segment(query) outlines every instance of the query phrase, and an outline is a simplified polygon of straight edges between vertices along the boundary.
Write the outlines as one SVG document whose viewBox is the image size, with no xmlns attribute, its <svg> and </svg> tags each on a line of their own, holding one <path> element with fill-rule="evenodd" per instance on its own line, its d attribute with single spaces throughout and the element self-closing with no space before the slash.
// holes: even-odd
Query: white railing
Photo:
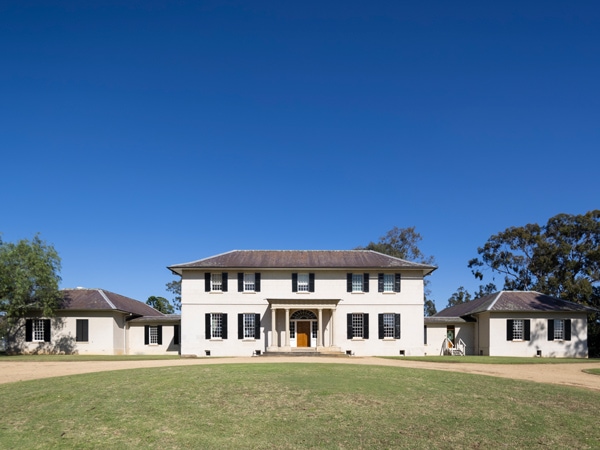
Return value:
<svg viewBox="0 0 600 450">
<path fill-rule="evenodd" d="M 442 355 L 463 356 L 466 354 L 466 345 L 462 339 L 459 339 L 458 342 L 454 343 L 447 338 L 445 338 L 442 345 Z"/>
</svg>

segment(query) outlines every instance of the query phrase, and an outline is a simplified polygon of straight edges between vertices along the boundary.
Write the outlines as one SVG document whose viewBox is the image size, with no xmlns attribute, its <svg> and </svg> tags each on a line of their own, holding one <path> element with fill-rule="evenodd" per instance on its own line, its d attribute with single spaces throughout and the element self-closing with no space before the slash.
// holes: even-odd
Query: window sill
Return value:
<svg viewBox="0 0 600 450">
<path fill-rule="evenodd" d="M 311 292 L 309 291 L 297 291 L 296 294 L 311 294 Z"/>
<path fill-rule="evenodd" d="M 243 294 L 256 294 L 256 291 L 243 291 Z"/>
<path fill-rule="evenodd" d="M 211 338 L 208 340 L 213 341 L 223 341 L 223 338 Z"/>
<path fill-rule="evenodd" d="M 363 291 L 352 291 L 351 294 L 359 294 L 357 295 L 365 294 L 365 292 Z"/>
<path fill-rule="evenodd" d="M 390 337 L 386 337 L 382 339 L 385 341 L 395 341 L 398 339 Z"/>
<path fill-rule="evenodd" d="M 246 342 L 256 342 L 256 339 L 254 338 L 245 338 L 241 341 Z"/>
<path fill-rule="evenodd" d="M 213 294 L 223 294 L 223 291 L 211 291 L 208 293 Z"/>
<path fill-rule="evenodd" d="M 385 295 L 393 295 L 398 294 L 398 292 L 392 291 L 383 291 L 385 292 L 381 292 Z"/>
<path fill-rule="evenodd" d="M 356 337 L 352 338 L 352 341 L 364 341 L 365 339 L 361 337 Z"/>
</svg>

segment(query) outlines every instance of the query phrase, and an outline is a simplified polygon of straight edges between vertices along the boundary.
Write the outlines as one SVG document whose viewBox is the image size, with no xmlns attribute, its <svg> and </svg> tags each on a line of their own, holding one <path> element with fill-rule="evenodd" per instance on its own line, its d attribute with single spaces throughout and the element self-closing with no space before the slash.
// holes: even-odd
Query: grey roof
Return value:
<svg viewBox="0 0 600 450">
<path fill-rule="evenodd" d="M 152 323 L 179 323 L 181 320 L 181 315 L 177 314 L 167 314 L 160 316 L 144 316 L 133 319 L 129 322 Z"/>
<path fill-rule="evenodd" d="M 585 306 L 533 291 L 501 291 L 496 293 L 484 296 L 469 302 L 456 305 L 445 309 L 431 317 L 464 317 L 488 311 L 495 312 L 592 312 L 596 310 Z"/>
<path fill-rule="evenodd" d="M 164 316 L 163 314 L 150 306 L 137 300 L 108 291 L 100 289 L 96 289 L 76 288 L 77 289 L 67 289 L 61 290 L 62 298 L 59 309 L 66 310 L 111 310 L 120 311 L 133 314 L 139 316 Z"/>
<path fill-rule="evenodd" d="M 424 275 L 431 273 L 437 268 L 431 265 L 416 263 L 390 256 L 370 250 L 234 250 L 229 252 L 187 263 L 172 265 L 167 268 L 179 275 L 185 269 L 222 269 L 226 268 L 271 269 L 410 269 L 423 271 Z"/>
</svg>

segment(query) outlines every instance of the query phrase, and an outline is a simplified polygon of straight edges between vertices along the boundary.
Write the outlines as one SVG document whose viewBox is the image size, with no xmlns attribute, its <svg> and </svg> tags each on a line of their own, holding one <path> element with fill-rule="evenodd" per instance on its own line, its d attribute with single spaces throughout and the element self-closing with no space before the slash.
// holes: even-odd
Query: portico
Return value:
<svg viewBox="0 0 600 450">
<path fill-rule="evenodd" d="M 307 299 L 299 301 L 298 299 L 268 299 L 271 315 L 271 323 L 270 340 L 266 351 L 273 352 L 288 352 L 298 348 L 311 349 L 318 351 L 341 351 L 339 346 L 334 343 L 334 314 L 340 299 Z"/>
</svg>

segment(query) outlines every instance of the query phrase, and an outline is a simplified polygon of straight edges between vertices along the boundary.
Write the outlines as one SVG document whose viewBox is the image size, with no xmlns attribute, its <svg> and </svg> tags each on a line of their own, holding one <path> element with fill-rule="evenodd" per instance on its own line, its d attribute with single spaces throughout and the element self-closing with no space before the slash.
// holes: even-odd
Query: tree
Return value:
<svg viewBox="0 0 600 450">
<path fill-rule="evenodd" d="M 470 293 L 461 285 L 454 294 L 448 299 L 447 308 L 453 306 L 471 301 L 472 298 Z"/>
<path fill-rule="evenodd" d="M 522 227 L 510 227 L 504 231 L 490 237 L 483 247 L 478 248 L 479 258 L 473 259 L 468 263 L 475 277 L 483 281 L 485 268 L 504 276 L 504 290 L 534 290 L 598 309 L 600 305 L 600 210 L 594 210 L 582 215 L 559 214 L 549 219 L 546 225 L 528 224 Z M 589 323 L 590 353 L 600 351 L 600 315 L 594 314 Z"/>
<path fill-rule="evenodd" d="M 18 328 L 19 320 L 31 314 L 37 314 L 48 317 L 52 316 L 59 305 L 60 297 L 59 289 L 61 261 L 59 255 L 53 246 L 47 244 L 37 235 L 31 240 L 22 240 L 16 243 L 5 243 L 0 240 L 0 314 L 3 318 L 2 323 L 7 337 L 10 341 L 14 333 Z"/>
<path fill-rule="evenodd" d="M 151 296 L 147 299 L 146 304 L 163 313 L 164 314 L 174 314 L 174 307 L 169 302 L 166 298 L 162 297 Z"/>
<path fill-rule="evenodd" d="M 378 242 L 371 242 L 365 247 L 357 247 L 357 249 L 372 250 L 398 258 L 429 265 L 434 265 L 435 261 L 433 256 L 425 256 L 418 247 L 418 244 L 422 239 L 421 235 L 415 230 L 415 227 L 401 228 L 395 226 L 387 232 L 385 236 L 380 237 Z M 437 313 L 434 300 L 428 298 L 431 294 L 429 287 L 429 280 L 425 279 L 424 282 L 425 293 L 424 298 L 424 313 L 426 317 Z"/>
<path fill-rule="evenodd" d="M 173 299 L 173 304 L 176 310 L 179 311 L 181 310 L 181 279 L 177 280 L 174 280 L 166 284 L 166 289 L 170 292 L 175 295 Z"/>
</svg>

